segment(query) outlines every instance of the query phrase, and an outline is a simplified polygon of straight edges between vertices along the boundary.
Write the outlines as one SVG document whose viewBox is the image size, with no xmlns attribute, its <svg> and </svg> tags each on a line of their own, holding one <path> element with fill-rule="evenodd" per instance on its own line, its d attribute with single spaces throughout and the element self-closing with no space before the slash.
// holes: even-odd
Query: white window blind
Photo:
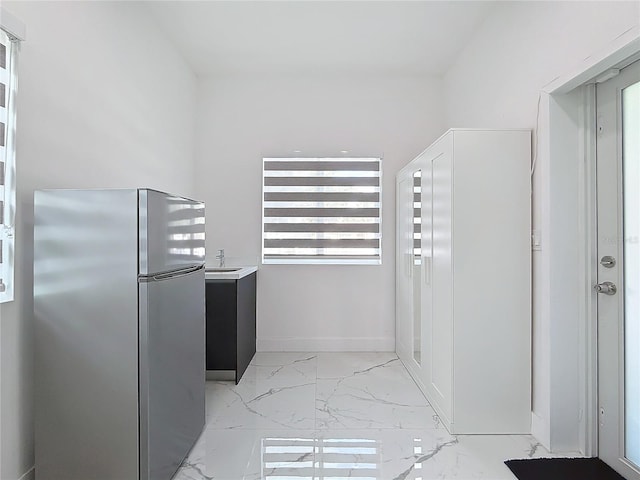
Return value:
<svg viewBox="0 0 640 480">
<path fill-rule="evenodd" d="M 263 263 L 330 263 L 381 264 L 381 163 L 380 158 L 263 158 Z"/>
<path fill-rule="evenodd" d="M 16 64 L 18 45 L 18 40 L 9 35 L 4 31 L 0 29 L 0 302 L 12 301 L 14 297 L 14 257 L 15 235 L 14 225 L 16 200 L 15 193 L 15 136 L 16 114 L 15 102 L 17 86 Z"/>
</svg>

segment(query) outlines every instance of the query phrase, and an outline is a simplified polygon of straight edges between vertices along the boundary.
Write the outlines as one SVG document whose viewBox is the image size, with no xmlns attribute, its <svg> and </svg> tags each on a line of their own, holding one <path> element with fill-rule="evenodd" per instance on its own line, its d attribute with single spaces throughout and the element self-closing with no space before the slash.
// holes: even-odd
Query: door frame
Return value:
<svg viewBox="0 0 640 480">
<path fill-rule="evenodd" d="M 551 82 L 540 93 L 533 168 L 534 196 L 539 196 L 532 213 L 534 221 L 534 252 L 539 241 L 534 300 L 537 309 L 534 333 L 540 346 L 537 352 L 543 358 L 536 360 L 536 365 L 545 367 L 544 381 L 533 387 L 542 391 L 543 405 L 535 405 L 532 414 L 532 434 L 549 450 L 561 452 L 579 452 L 588 456 L 598 456 L 597 321 L 596 296 L 592 289 L 597 280 L 596 234 L 595 145 L 595 82 L 606 80 L 610 69 L 623 67 L 640 58 L 640 27 L 634 27 L 610 43 L 605 50 L 589 57 L 570 73 Z"/>
</svg>

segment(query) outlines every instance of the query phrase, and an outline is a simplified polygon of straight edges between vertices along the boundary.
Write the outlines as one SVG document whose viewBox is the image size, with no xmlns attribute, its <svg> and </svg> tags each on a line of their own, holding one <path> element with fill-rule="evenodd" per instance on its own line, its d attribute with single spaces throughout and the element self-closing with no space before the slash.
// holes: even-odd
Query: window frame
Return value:
<svg viewBox="0 0 640 480">
<path fill-rule="evenodd" d="M 18 84 L 18 75 L 17 64 L 21 38 L 14 33 L 15 29 L 24 30 L 23 26 L 13 17 L 2 9 L 2 23 L 0 27 L 3 43 L 6 39 L 6 62 L 4 70 L 6 71 L 5 90 L 6 99 L 4 107 L 6 114 L 4 130 L 5 140 L 2 150 L 4 166 L 3 177 L 3 183 L 0 187 L 2 200 L 2 215 L 0 226 L 1 255 L 0 260 L 0 304 L 13 301 L 15 292 L 15 251 L 16 181 L 16 124 L 17 112 L 16 103 Z"/>
</svg>

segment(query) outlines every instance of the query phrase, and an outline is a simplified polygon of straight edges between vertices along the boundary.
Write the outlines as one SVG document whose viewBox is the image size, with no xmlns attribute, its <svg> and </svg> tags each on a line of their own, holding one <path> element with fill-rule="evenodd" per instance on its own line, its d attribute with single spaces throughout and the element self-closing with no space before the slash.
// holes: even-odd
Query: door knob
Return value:
<svg viewBox="0 0 640 480">
<path fill-rule="evenodd" d="M 598 294 L 599 293 L 609 295 L 615 295 L 617 291 L 617 288 L 615 284 L 611 282 L 607 281 L 602 283 L 597 284 L 594 288 Z"/>
</svg>

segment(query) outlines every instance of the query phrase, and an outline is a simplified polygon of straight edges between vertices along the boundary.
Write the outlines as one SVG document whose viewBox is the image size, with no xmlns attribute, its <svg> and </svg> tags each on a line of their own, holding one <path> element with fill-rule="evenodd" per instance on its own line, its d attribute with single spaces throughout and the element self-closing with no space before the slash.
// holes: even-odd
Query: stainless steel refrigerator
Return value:
<svg viewBox="0 0 640 480">
<path fill-rule="evenodd" d="M 37 480 L 170 480 L 200 434 L 205 422 L 205 293 L 204 269 L 205 247 L 204 204 L 146 188 L 115 190 L 46 190 L 34 192 L 34 304 L 36 360 L 36 390 L 35 451 Z"/>
</svg>

